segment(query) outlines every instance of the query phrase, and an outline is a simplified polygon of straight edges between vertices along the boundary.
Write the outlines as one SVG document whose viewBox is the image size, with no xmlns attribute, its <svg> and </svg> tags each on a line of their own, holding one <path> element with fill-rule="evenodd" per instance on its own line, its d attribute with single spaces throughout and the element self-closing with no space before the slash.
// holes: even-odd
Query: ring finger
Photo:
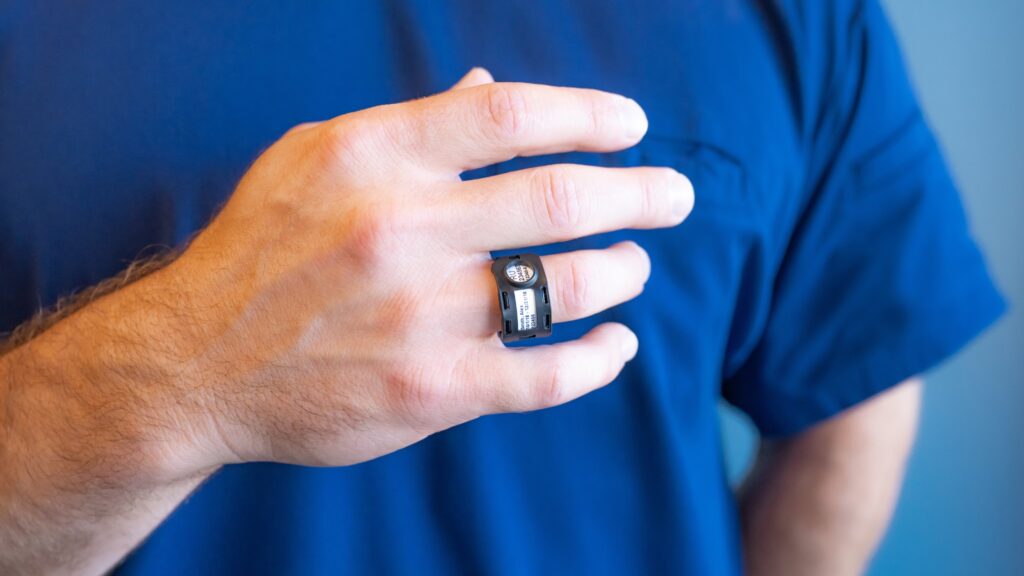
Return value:
<svg viewBox="0 0 1024 576">
<path fill-rule="evenodd" d="M 631 299 L 640 294 L 650 273 L 650 262 L 647 253 L 634 242 L 625 241 L 604 249 L 575 251 L 541 257 L 548 283 L 548 292 L 552 308 L 552 323 L 558 323 L 588 317 Z M 469 327 L 473 333 L 482 336 L 490 336 L 498 331 L 500 321 L 499 306 L 494 278 L 488 267 L 476 265 L 471 275 L 471 280 L 460 287 L 466 305 L 455 315 L 460 325 Z"/>
</svg>

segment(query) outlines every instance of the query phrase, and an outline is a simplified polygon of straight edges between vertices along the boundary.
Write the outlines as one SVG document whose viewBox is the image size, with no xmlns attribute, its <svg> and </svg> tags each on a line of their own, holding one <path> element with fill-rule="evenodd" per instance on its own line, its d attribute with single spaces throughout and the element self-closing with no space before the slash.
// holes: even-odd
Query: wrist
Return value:
<svg viewBox="0 0 1024 576">
<path fill-rule="evenodd" d="M 222 448 L 216 426 L 211 426 L 220 407 L 211 376 L 219 371 L 208 360 L 211 308 L 195 289 L 198 275 L 180 259 L 134 283 L 88 312 L 105 324 L 109 318 L 117 318 L 110 325 L 111 337 L 98 345 L 88 364 L 96 373 L 92 380 L 106 380 L 108 401 L 120 403 L 125 412 L 120 423 L 114 414 L 106 424 L 121 426 L 138 455 L 138 460 L 129 472 L 136 473 L 141 482 L 169 483 L 211 472 L 221 464 L 233 461 Z"/>
<path fill-rule="evenodd" d="M 33 467 L 27 477 L 51 479 L 55 482 L 96 483 L 107 487 L 140 488 L 155 487 L 189 477 L 213 467 L 203 452 L 204 440 L 196 436 L 182 392 L 189 388 L 190 372 L 177 355 L 177 310 L 159 295 L 157 272 L 87 305 L 0 359 L 0 378 L 9 382 L 3 398 L 6 452 L 4 466 Z"/>
</svg>

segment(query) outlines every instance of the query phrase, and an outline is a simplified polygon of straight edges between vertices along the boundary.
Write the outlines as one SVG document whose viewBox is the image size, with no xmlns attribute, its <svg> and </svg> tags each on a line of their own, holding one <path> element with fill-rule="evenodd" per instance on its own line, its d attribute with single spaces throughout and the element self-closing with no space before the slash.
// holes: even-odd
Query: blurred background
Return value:
<svg viewBox="0 0 1024 576">
<path fill-rule="evenodd" d="M 975 235 L 987 255 L 991 271 L 1011 306 L 1009 314 L 956 358 L 928 374 L 919 440 L 909 467 L 903 495 L 890 530 L 869 573 L 873 576 L 924 574 L 935 575 L 1024 574 L 1024 284 L 1024 30 L 1024 0 L 882 0 L 898 33 L 921 100 L 959 183 Z M 741 478 L 752 458 L 756 436 L 748 423 L 732 409 L 723 407 L 723 428 L 731 478 Z"/>
</svg>

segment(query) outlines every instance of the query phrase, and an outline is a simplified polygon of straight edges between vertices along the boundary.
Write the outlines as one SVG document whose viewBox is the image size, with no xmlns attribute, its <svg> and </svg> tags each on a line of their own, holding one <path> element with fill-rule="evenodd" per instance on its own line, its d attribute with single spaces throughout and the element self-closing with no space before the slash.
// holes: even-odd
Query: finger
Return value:
<svg viewBox="0 0 1024 576">
<path fill-rule="evenodd" d="M 471 395 L 479 411 L 487 413 L 531 411 L 563 404 L 612 382 L 627 362 L 635 356 L 638 349 L 638 340 L 634 333 L 622 324 L 606 323 L 597 327 L 578 340 L 551 345 L 509 349 L 490 345 L 479 353 L 470 381 L 478 383 Z"/>
<path fill-rule="evenodd" d="M 578 165 L 550 165 L 462 183 L 459 193 L 441 198 L 438 219 L 444 223 L 453 246 L 478 251 L 485 251 L 551 243 L 624 228 L 657 228 L 677 225 L 689 215 L 694 203 L 693 186 L 685 176 L 669 168 L 607 168 Z"/>
<path fill-rule="evenodd" d="M 548 282 L 548 291 L 552 309 L 552 321 L 556 323 L 585 318 L 632 299 L 641 293 L 650 275 L 650 260 L 648 254 L 636 243 L 628 241 L 616 244 L 605 250 L 583 250 L 542 257 L 542 261 Z"/>
<path fill-rule="evenodd" d="M 515 157 L 576 150 L 589 151 L 614 151 L 636 144 L 647 130 L 647 118 L 637 102 L 618 95 L 594 90 L 516 83 L 493 83 L 468 89 L 446 93 L 412 103 L 409 120 L 413 133 L 418 136 L 411 150 L 426 167 L 459 172 L 503 161 Z"/>
<path fill-rule="evenodd" d="M 399 159 L 434 173 L 450 175 L 499 162 L 521 155 L 534 155 L 575 150 L 588 151 L 613 151 L 633 146 L 647 130 L 647 116 L 636 102 L 619 95 L 594 90 L 516 83 L 490 83 L 439 94 L 410 102 L 373 108 L 339 117 L 332 122 L 331 140 L 338 143 L 335 147 L 350 153 L 363 153 L 357 158 L 349 158 L 352 164 L 388 162 L 389 170 L 395 170 L 394 162 Z"/>
<path fill-rule="evenodd" d="M 547 296 L 552 308 L 550 322 L 557 323 L 588 317 L 627 301 L 639 295 L 650 275 L 650 259 L 646 252 L 634 242 L 626 241 L 601 250 L 583 250 L 541 257 L 547 279 Z M 460 281 L 460 288 L 466 296 L 459 299 L 464 304 L 454 313 L 453 324 L 464 327 L 468 336 L 489 337 L 500 329 L 501 315 L 498 307 L 502 305 L 498 297 L 493 276 L 488 266 L 475 266 L 471 281 Z"/>
<path fill-rule="evenodd" d="M 448 90 L 453 91 L 495 82 L 489 71 L 481 67 L 474 67 L 468 72 L 454 85 Z"/>
</svg>

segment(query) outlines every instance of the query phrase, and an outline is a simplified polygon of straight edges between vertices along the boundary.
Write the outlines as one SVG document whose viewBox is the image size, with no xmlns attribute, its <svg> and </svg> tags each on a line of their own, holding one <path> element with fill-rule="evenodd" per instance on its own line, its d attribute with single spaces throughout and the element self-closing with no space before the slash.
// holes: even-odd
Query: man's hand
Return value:
<svg viewBox="0 0 1024 576">
<path fill-rule="evenodd" d="M 497 304 L 488 251 L 549 243 L 621 228 L 649 228 L 679 224 L 691 209 L 692 193 L 687 179 L 670 168 L 614 169 L 566 165 L 537 168 L 470 182 L 459 181 L 459 172 L 523 155 L 579 149 L 609 151 L 634 144 L 646 130 L 646 118 L 634 101 L 596 91 L 494 83 L 453 91 L 432 98 L 355 113 L 289 133 L 255 163 L 221 214 L 168 271 L 192 302 L 189 318 L 201 318 L 178 351 L 188 374 L 176 396 L 189 397 L 178 416 L 192 422 L 191 414 L 206 414 L 195 469 L 227 461 L 271 460 L 320 465 L 348 465 L 395 450 L 429 434 L 487 413 L 532 410 L 559 404 L 610 382 L 637 350 L 636 337 L 622 325 L 605 324 L 577 342 L 509 351 L 497 340 Z M 633 243 L 623 243 L 604 250 L 575 252 L 545 258 L 555 323 L 588 316 L 640 294 L 650 268 L 645 252 Z"/>
<path fill-rule="evenodd" d="M 449 92 L 416 101 L 380 107 L 293 129 L 256 161 L 218 217 L 173 264 L 87 306 L 0 359 L 0 413 L 9 415 L 0 430 L 0 572 L 101 571 L 128 551 L 207 473 L 223 463 L 262 460 L 318 465 L 351 464 L 386 454 L 432 433 L 488 413 L 533 410 L 565 402 L 610 382 L 637 351 L 637 338 L 621 324 L 603 324 L 576 342 L 508 350 L 497 340 L 497 307 L 488 251 L 567 240 L 614 229 L 673 226 L 685 219 L 694 201 L 687 178 L 667 168 L 613 169 L 570 165 L 548 166 L 463 183 L 459 173 L 519 156 L 574 150 L 611 151 L 634 145 L 646 132 L 646 118 L 635 101 L 598 91 L 490 82 L 486 73 L 475 72 Z M 633 243 L 545 257 L 555 323 L 588 316 L 638 295 L 649 273 L 649 258 Z"/>
</svg>

